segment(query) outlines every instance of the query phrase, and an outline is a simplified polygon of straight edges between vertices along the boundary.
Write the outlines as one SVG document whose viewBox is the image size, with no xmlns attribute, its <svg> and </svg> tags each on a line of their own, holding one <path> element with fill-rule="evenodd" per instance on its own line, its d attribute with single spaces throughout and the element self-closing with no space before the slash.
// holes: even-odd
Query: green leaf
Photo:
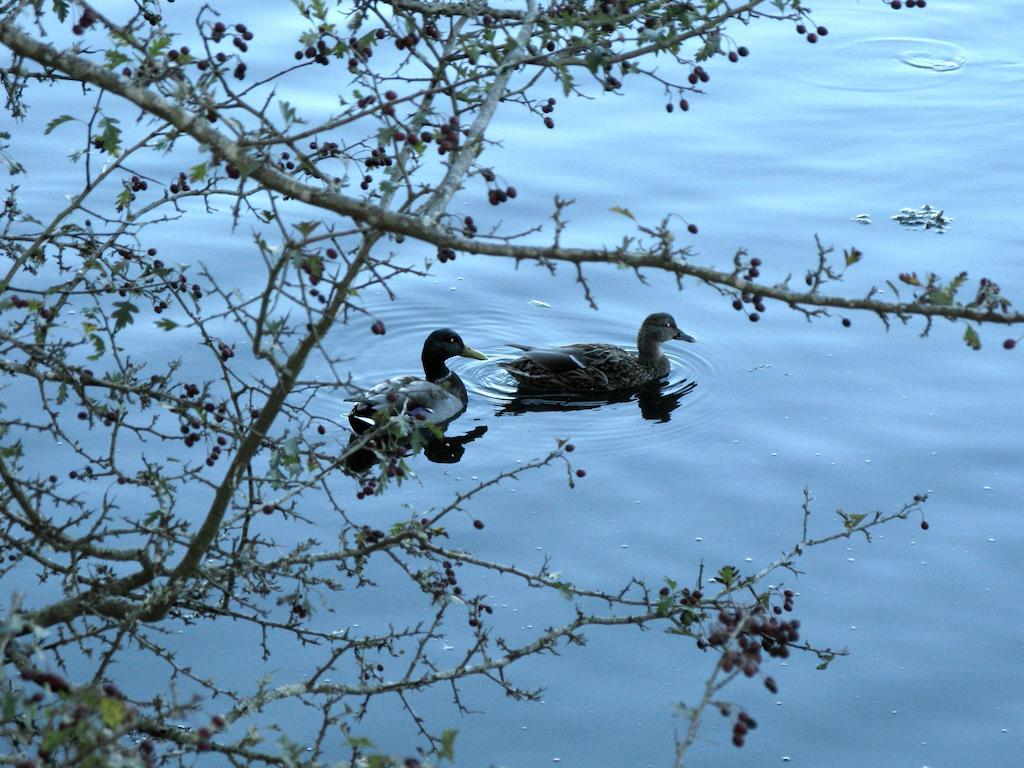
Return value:
<svg viewBox="0 0 1024 768">
<path fill-rule="evenodd" d="M 102 145 L 102 149 L 109 154 L 116 155 L 120 150 L 119 146 L 120 142 L 121 131 L 118 127 L 118 122 L 115 118 L 103 117 L 99 122 L 102 131 L 99 137 Z"/>
<path fill-rule="evenodd" d="M 728 565 L 723 565 L 716 575 L 716 580 L 720 583 L 727 587 L 731 586 L 739 578 L 739 572 L 734 566 Z"/>
<path fill-rule="evenodd" d="M 92 344 L 96 352 L 88 356 L 89 360 L 94 361 L 100 359 L 105 353 L 105 342 L 98 334 L 91 334 L 88 339 Z"/>
<path fill-rule="evenodd" d="M 149 46 L 148 55 L 151 58 L 159 57 L 165 49 L 169 47 L 171 43 L 171 39 L 165 35 L 154 38 Z"/>
<path fill-rule="evenodd" d="M 104 55 L 106 60 L 106 64 L 107 68 L 112 70 L 128 62 L 129 60 L 128 56 L 118 50 L 107 50 Z"/>
<path fill-rule="evenodd" d="M 618 206 L 614 206 L 609 209 L 612 213 L 617 213 L 626 217 L 636 222 L 636 216 L 627 208 L 622 207 Z"/>
<path fill-rule="evenodd" d="M 441 746 L 438 752 L 439 759 L 446 759 L 454 761 L 454 744 L 457 734 L 457 730 L 451 729 L 445 729 L 441 736 Z"/>
<path fill-rule="evenodd" d="M 863 254 L 856 247 L 851 247 L 850 249 L 844 250 L 844 254 L 846 266 L 850 266 L 860 261 Z"/>
<path fill-rule="evenodd" d="M 125 716 L 125 709 L 124 705 L 120 700 L 107 696 L 103 696 L 99 702 L 99 713 L 101 718 L 106 725 L 111 728 L 117 728 L 124 722 Z"/>
<path fill-rule="evenodd" d="M 306 221 L 299 222 L 293 225 L 302 235 L 304 238 L 309 236 L 311 234 L 321 225 L 321 221 L 312 220 Z"/>
<path fill-rule="evenodd" d="M 174 321 L 167 318 L 162 318 L 161 320 L 155 322 L 155 326 L 165 331 L 170 331 L 180 326 Z"/>
<path fill-rule="evenodd" d="M 202 162 L 190 168 L 188 176 L 190 181 L 197 182 L 204 180 L 206 178 L 208 171 L 208 162 Z"/>
<path fill-rule="evenodd" d="M 52 5 L 54 11 L 61 22 L 65 21 L 68 15 L 69 9 L 69 4 L 67 0 L 53 0 Z"/>
<path fill-rule="evenodd" d="M 967 325 L 963 338 L 966 344 L 973 350 L 980 350 L 982 345 L 980 338 L 973 326 Z"/>
<path fill-rule="evenodd" d="M 120 330 L 134 323 L 134 315 L 140 311 L 139 307 L 128 301 L 114 302 L 116 309 L 112 316 L 116 320 L 115 331 Z"/>
<path fill-rule="evenodd" d="M 927 292 L 926 298 L 929 303 L 938 306 L 949 306 L 953 304 L 953 298 L 951 293 L 948 288 L 946 289 L 938 289 Z"/>
<path fill-rule="evenodd" d="M 44 130 L 44 135 L 49 135 L 55 128 L 64 123 L 70 121 L 77 119 L 70 115 L 64 114 L 48 122 Z"/>
</svg>

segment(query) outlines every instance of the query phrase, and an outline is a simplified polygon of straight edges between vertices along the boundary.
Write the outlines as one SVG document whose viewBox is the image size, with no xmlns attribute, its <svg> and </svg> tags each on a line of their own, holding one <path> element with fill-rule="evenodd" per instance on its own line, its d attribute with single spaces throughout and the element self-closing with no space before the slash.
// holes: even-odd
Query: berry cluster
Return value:
<svg viewBox="0 0 1024 768">
<path fill-rule="evenodd" d="M 392 158 L 388 156 L 384 147 L 380 146 L 371 151 L 370 157 L 365 162 L 365 167 L 369 170 L 376 168 L 390 167 L 393 163 Z"/>
<path fill-rule="evenodd" d="M 222 435 L 217 438 L 216 442 L 212 447 L 210 453 L 205 461 L 206 466 L 213 467 L 216 462 L 220 458 L 222 449 L 227 445 L 227 439 Z"/>
<path fill-rule="evenodd" d="M 374 335 L 385 335 L 386 331 L 386 328 L 384 324 L 381 320 L 376 320 L 371 326 L 371 330 Z"/>
<path fill-rule="evenodd" d="M 353 73 L 357 72 L 361 63 L 365 63 L 373 54 L 372 46 L 368 43 L 365 47 L 360 46 L 357 38 L 351 37 L 348 42 L 350 49 L 351 55 L 347 63 L 349 71 Z M 378 33 L 383 32 L 383 30 L 378 30 Z"/>
<path fill-rule="evenodd" d="M 439 127 L 440 137 L 439 135 L 437 149 L 439 155 L 443 155 L 455 149 L 459 146 L 460 136 L 460 125 L 458 117 L 452 116 L 446 123 L 442 123 Z"/>
<path fill-rule="evenodd" d="M 310 59 L 321 65 L 325 66 L 329 64 L 328 54 L 331 49 L 327 42 L 322 37 L 316 41 L 316 45 L 309 45 L 302 49 L 295 51 L 294 56 L 295 60 Z"/>
<path fill-rule="evenodd" d="M 698 82 L 705 83 L 709 82 L 710 76 L 708 72 L 700 65 L 696 65 L 688 76 L 687 80 L 692 85 L 696 85 Z"/>
<path fill-rule="evenodd" d="M 296 167 L 295 162 L 292 160 L 289 152 L 282 152 L 276 165 L 279 171 L 293 171 Z"/>
<path fill-rule="evenodd" d="M 462 231 L 463 235 L 468 238 L 476 236 L 478 230 L 472 217 L 467 215 L 464 219 Z"/>
<path fill-rule="evenodd" d="M 77 24 L 72 27 L 73 34 L 81 36 L 88 29 L 94 25 L 97 19 L 93 10 L 87 7 L 83 11 L 83 12 Z"/>
<path fill-rule="evenodd" d="M 439 248 L 437 254 L 437 258 L 440 263 L 444 263 L 448 261 L 454 261 L 456 257 L 456 252 L 450 248 Z"/>
<path fill-rule="evenodd" d="M 493 614 L 493 607 L 481 602 L 479 596 L 469 603 L 470 611 L 470 616 L 468 620 L 469 626 L 476 627 L 480 625 L 482 614 Z"/>
<path fill-rule="evenodd" d="M 726 673 L 740 672 L 748 678 L 759 674 L 764 654 L 774 658 L 786 659 L 789 655 L 789 645 L 799 639 L 799 619 L 781 620 L 773 616 L 765 618 L 766 606 L 760 605 L 747 615 L 738 609 L 723 609 L 719 612 L 716 625 L 706 638 L 698 640 L 697 645 L 701 648 L 716 647 L 721 649 L 721 670 Z M 783 606 L 774 605 L 771 610 L 775 614 L 792 611 L 794 594 L 791 590 L 783 590 Z M 778 686 L 772 677 L 764 677 L 764 686 L 773 693 L 777 693 Z"/>
<path fill-rule="evenodd" d="M 733 63 L 738 62 L 739 58 L 749 56 L 749 49 L 745 46 L 740 46 L 734 51 L 730 51 L 727 56 L 728 60 Z"/>
<path fill-rule="evenodd" d="M 386 534 L 382 531 L 377 529 L 373 529 L 365 525 L 361 527 L 358 537 L 362 542 L 363 544 L 372 546 L 378 543 L 385 538 Z M 370 492 L 372 495 L 372 486 Z M 372 483 L 375 481 L 370 481 L 368 482 Z"/>
<path fill-rule="evenodd" d="M 212 42 L 217 43 L 221 42 L 226 36 L 231 35 L 233 45 L 241 51 L 245 53 L 248 49 L 247 43 L 253 39 L 253 33 L 247 29 L 246 25 L 242 23 L 233 24 L 234 34 L 230 32 L 228 26 L 221 21 L 217 21 L 212 25 L 210 33 L 210 38 Z"/>
<path fill-rule="evenodd" d="M 734 722 L 732 732 L 732 744 L 738 748 L 744 746 L 746 736 L 750 730 L 756 729 L 757 723 L 749 714 L 741 710 L 738 714 Z M 725 717 L 729 717 L 732 711 L 730 706 L 726 704 L 719 704 L 718 707 L 720 713 Z"/>
<path fill-rule="evenodd" d="M 96 411 L 95 415 L 102 421 L 103 425 L 109 428 L 115 424 L 118 420 L 119 414 L 114 411 L 107 411 L 100 407 L 95 410 Z M 88 413 L 85 411 L 80 411 L 77 415 L 78 419 L 83 421 L 88 419 Z"/>
<path fill-rule="evenodd" d="M 218 341 L 218 354 L 222 362 L 225 362 L 234 357 L 235 355 L 234 345 L 229 345 L 222 341 Z"/>
<path fill-rule="evenodd" d="M 740 297 L 735 299 L 732 303 L 733 308 L 738 311 L 742 311 L 745 304 L 753 304 L 756 311 L 748 314 L 748 317 L 751 322 L 758 322 L 760 319 L 760 314 L 765 312 L 766 308 L 763 302 L 763 295 L 746 290 L 741 293 Z M 756 257 L 751 259 L 750 264 L 743 278 L 747 280 L 755 280 L 760 274 L 759 268 L 762 263 L 761 259 Z"/>
<path fill-rule="evenodd" d="M 903 7 L 904 5 L 908 8 L 923 8 L 927 5 L 926 0 L 888 0 L 888 3 L 891 8 L 897 10 Z"/>
<path fill-rule="evenodd" d="M 544 125 L 549 129 L 553 129 L 555 125 L 553 119 L 550 115 L 553 111 L 556 104 L 556 99 L 553 97 L 549 97 L 545 103 L 541 107 L 541 111 L 545 116 L 543 120 Z"/>
<path fill-rule="evenodd" d="M 796 26 L 796 32 L 804 36 L 808 43 L 814 44 L 820 39 L 818 38 L 827 36 L 829 32 L 827 28 L 823 26 L 818 26 L 813 30 L 809 31 L 806 25 L 801 23 Z"/>
<path fill-rule="evenodd" d="M 169 191 L 173 194 L 177 194 L 180 192 L 187 192 L 191 190 L 186 174 L 183 172 L 179 172 L 176 180 L 172 181 L 169 187 Z"/>
<path fill-rule="evenodd" d="M 319 257 L 314 255 L 310 255 L 302 259 L 299 265 L 300 270 L 304 273 L 312 286 L 316 286 L 320 281 L 322 277 L 323 265 Z"/>
<path fill-rule="evenodd" d="M 340 145 L 335 142 L 324 142 L 321 144 L 315 141 L 311 141 L 309 146 L 311 150 L 316 151 L 321 158 L 336 157 L 340 156 L 341 152 Z"/>
<path fill-rule="evenodd" d="M 190 57 L 190 50 L 188 46 L 183 46 L 178 49 L 170 49 L 167 55 L 168 59 L 176 63 L 187 63 Z M 202 70 L 208 69 L 208 63 L 204 61 L 196 65 Z"/>
<path fill-rule="evenodd" d="M 496 206 L 506 202 L 510 199 L 517 197 L 517 191 L 515 187 L 509 187 L 504 190 L 497 188 L 492 188 L 488 190 L 488 201 L 492 206 Z"/>
</svg>

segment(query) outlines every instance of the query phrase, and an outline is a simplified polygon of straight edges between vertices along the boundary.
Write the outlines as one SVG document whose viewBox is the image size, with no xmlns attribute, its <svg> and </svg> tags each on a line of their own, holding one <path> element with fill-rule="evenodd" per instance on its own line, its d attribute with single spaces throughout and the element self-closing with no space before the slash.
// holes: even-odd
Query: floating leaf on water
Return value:
<svg viewBox="0 0 1024 768">
<path fill-rule="evenodd" d="M 954 219 L 946 216 L 943 210 L 934 208 L 927 203 L 919 208 L 903 208 L 895 215 L 890 218 L 907 228 L 933 229 L 941 235 Z"/>
<path fill-rule="evenodd" d="M 535 299 L 531 299 L 528 303 L 534 306 L 545 308 L 549 308 L 552 306 L 545 302 Z"/>
</svg>

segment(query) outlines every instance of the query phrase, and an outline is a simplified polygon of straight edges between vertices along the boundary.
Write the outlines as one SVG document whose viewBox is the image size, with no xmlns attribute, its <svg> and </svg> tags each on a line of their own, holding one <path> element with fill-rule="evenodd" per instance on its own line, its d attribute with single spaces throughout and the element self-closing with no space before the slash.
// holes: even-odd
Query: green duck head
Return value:
<svg viewBox="0 0 1024 768">
<path fill-rule="evenodd" d="M 466 345 L 459 334 L 452 330 L 446 328 L 433 331 L 425 340 L 421 357 L 424 371 L 428 381 L 436 381 L 445 376 L 448 371 L 445 361 L 453 356 L 460 356 L 480 360 L 487 360 L 486 356 L 480 352 Z"/>
</svg>

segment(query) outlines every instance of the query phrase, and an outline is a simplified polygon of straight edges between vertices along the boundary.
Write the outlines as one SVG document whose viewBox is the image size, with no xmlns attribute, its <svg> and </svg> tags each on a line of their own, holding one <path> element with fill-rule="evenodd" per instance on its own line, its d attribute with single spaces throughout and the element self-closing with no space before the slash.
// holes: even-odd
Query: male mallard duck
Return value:
<svg viewBox="0 0 1024 768">
<path fill-rule="evenodd" d="M 694 338 L 680 330 L 672 316 L 666 313 L 656 313 L 648 316 L 643 322 L 637 336 L 638 356 L 616 346 L 600 343 L 582 343 L 554 348 L 536 348 L 518 344 L 509 345 L 526 351 L 524 355 L 511 361 L 498 364 L 518 381 L 520 388 L 535 392 L 567 393 L 590 392 L 606 392 L 635 388 L 664 377 L 669 372 L 670 363 L 661 351 L 662 342 L 675 339 L 694 343 Z"/>
<path fill-rule="evenodd" d="M 375 425 L 375 415 L 384 412 L 395 414 L 404 412 L 419 417 L 431 424 L 442 427 L 457 417 L 466 409 L 468 401 L 467 390 L 458 376 L 446 366 L 445 361 L 454 356 L 485 360 L 486 356 L 466 345 L 458 333 L 449 329 L 440 329 L 432 332 L 424 342 L 421 356 L 424 378 L 412 375 L 393 377 L 372 387 L 360 396 L 349 399 L 357 403 L 347 418 L 355 432 L 362 433 Z"/>
</svg>

